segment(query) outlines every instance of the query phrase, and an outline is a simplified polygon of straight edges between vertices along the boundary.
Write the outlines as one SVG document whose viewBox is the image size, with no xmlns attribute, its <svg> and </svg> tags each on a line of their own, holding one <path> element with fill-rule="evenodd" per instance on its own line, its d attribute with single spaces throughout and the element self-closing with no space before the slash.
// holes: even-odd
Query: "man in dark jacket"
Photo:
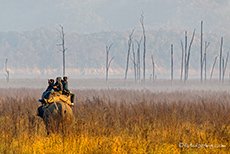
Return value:
<svg viewBox="0 0 230 154">
<path fill-rule="evenodd" d="M 57 77 L 56 79 L 56 83 L 54 84 L 53 89 L 55 92 L 60 92 L 58 93 L 62 94 L 63 88 L 62 82 L 61 81 L 61 77 Z"/>
<path fill-rule="evenodd" d="M 54 84 L 54 79 L 49 79 L 48 82 L 48 86 L 46 90 L 46 93 L 48 91 L 52 91 Z"/>
<path fill-rule="evenodd" d="M 40 102 L 43 104 L 38 108 L 37 113 L 37 115 L 41 117 L 42 118 L 43 118 L 43 114 L 44 110 L 43 109 L 43 105 L 47 104 L 46 103 L 45 99 L 46 101 L 49 97 L 54 85 L 54 80 L 52 79 L 48 79 L 48 86 L 46 90 L 45 91 L 44 93 L 43 91 L 42 98 L 43 99 L 39 99 L 39 103 Z"/>
<path fill-rule="evenodd" d="M 45 103 L 44 100 L 45 97 L 46 99 L 50 97 L 49 96 L 53 88 L 54 84 L 54 80 L 52 79 L 48 79 L 48 86 L 46 90 L 44 91 L 42 95 L 42 99 L 38 100 L 40 101 L 38 102 Z"/>
</svg>

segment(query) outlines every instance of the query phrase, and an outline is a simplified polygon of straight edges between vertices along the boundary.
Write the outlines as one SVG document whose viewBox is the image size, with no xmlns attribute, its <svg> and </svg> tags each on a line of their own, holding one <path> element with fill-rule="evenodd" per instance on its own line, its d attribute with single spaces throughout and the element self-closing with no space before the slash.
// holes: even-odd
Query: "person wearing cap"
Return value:
<svg viewBox="0 0 230 154">
<path fill-rule="evenodd" d="M 63 90 L 62 94 L 65 95 L 69 96 L 70 94 L 70 98 L 72 106 L 74 106 L 74 99 L 75 95 L 72 93 L 71 92 L 69 89 L 68 83 L 68 79 L 65 75 L 63 78 L 63 83 L 62 81 L 63 86 Z"/>
<path fill-rule="evenodd" d="M 56 83 L 54 84 L 53 89 L 55 92 L 60 92 L 58 93 L 62 94 L 63 88 L 62 82 L 61 81 L 61 77 L 57 77 L 56 79 Z"/>
<path fill-rule="evenodd" d="M 48 86 L 45 92 L 51 92 L 53 88 L 54 84 L 54 79 L 48 79 Z"/>
<path fill-rule="evenodd" d="M 39 102 L 44 103 L 45 103 L 44 98 L 47 98 L 45 99 L 49 98 L 49 96 L 53 88 L 54 84 L 54 79 L 48 79 L 48 85 L 47 89 L 43 92 L 42 97 L 43 98 L 39 99 Z"/>
<path fill-rule="evenodd" d="M 68 79 L 65 75 L 65 77 L 63 77 L 63 83 L 62 81 L 63 86 L 63 90 L 62 94 L 64 95 L 68 95 L 67 96 L 71 93 L 69 89 L 68 83 Z"/>
</svg>

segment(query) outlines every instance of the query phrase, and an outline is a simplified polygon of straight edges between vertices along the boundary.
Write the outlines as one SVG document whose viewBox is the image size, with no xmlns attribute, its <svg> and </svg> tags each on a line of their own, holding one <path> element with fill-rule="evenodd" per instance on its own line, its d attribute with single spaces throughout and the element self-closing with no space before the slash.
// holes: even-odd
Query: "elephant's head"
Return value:
<svg viewBox="0 0 230 154">
<path fill-rule="evenodd" d="M 72 109 L 69 105 L 65 103 L 60 101 L 60 102 L 53 103 L 48 107 L 44 109 L 43 116 L 43 120 L 46 126 L 47 132 L 47 134 L 54 132 L 55 133 L 59 132 L 63 132 L 65 133 L 70 131 L 73 121 L 74 118 Z"/>
</svg>

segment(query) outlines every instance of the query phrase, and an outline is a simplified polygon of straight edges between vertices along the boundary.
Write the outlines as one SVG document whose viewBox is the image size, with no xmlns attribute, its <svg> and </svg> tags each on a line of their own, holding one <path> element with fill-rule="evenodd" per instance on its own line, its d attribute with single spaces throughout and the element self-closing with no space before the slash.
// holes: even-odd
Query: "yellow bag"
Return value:
<svg viewBox="0 0 230 154">
<path fill-rule="evenodd" d="M 60 100 L 66 103 L 71 106 L 71 104 L 70 97 L 68 97 L 65 95 L 60 95 L 59 98 Z"/>
<path fill-rule="evenodd" d="M 50 103 L 61 101 L 65 103 L 66 103 L 71 106 L 71 103 L 70 96 L 67 97 L 66 95 L 61 95 L 57 93 L 53 93 L 49 96 L 51 97 L 47 100 L 47 103 L 52 104 Z"/>
</svg>

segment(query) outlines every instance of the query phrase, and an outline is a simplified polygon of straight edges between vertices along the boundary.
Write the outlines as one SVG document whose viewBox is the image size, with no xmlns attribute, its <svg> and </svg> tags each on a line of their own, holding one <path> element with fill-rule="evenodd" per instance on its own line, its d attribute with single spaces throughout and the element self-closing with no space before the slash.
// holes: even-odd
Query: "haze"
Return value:
<svg viewBox="0 0 230 154">
<path fill-rule="evenodd" d="M 142 13 L 144 17 L 144 23 L 147 34 L 146 73 L 146 77 L 150 76 L 152 72 L 151 54 L 154 56 L 156 67 L 156 75 L 160 78 L 170 78 L 170 45 L 174 43 L 174 77 L 180 78 L 181 60 L 181 47 L 180 40 L 184 41 L 184 31 L 188 31 L 189 42 L 193 29 L 197 29 L 191 52 L 190 75 L 194 77 L 199 77 L 200 73 L 200 63 L 196 62 L 200 59 L 200 22 L 204 20 L 204 41 L 210 42 L 207 55 L 207 62 L 208 78 L 215 56 L 219 54 L 220 44 L 220 37 L 224 37 L 223 55 L 225 59 L 230 48 L 229 42 L 230 38 L 229 28 L 230 26 L 230 2 L 227 0 L 120 0 L 44 0 L 37 1 L 25 0 L 11 0 L 7 1 L 1 0 L 0 4 L 0 71 L 1 77 L 5 77 L 4 63 L 6 58 L 8 58 L 8 67 L 10 71 L 11 77 L 39 77 L 56 76 L 62 74 L 62 54 L 56 52 L 61 49 L 56 45 L 61 42 L 57 30 L 61 24 L 66 34 L 66 45 L 67 49 L 66 58 L 66 64 L 67 74 L 76 77 L 95 77 L 104 78 L 105 74 L 105 47 L 113 43 L 110 56 L 115 58 L 108 73 L 113 77 L 124 77 L 124 71 L 126 64 L 126 60 L 128 45 L 128 37 L 130 32 L 135 28 L 133 40 L 139 40 L 142 35 L 142 31 L 140 23 L 140 17 Z M 132 61 L 130 59 L 128 77 L 134 78 L 133 67 Z M 214 72 L 214 77 L 218 77 L 218 64 L 216 64 Z M 227 71 L 226 76 L 230 73 L 227 66 Z M 141 55 L 143 48 L 141 45 Z M 135 43 L 135 51 L 137 46 Z"/>
<path fill-rule="evenodd" d="M 145 22 L 147 29 L 157 29 L 161 28 L 166 29 L 193 29 L 194 27 L 198 27 L 200 20 L 204 20 L 205 22 L 207 32 L 219 33 L 223 35 L 226 31 L 225 31 L 230 25 L 229 14 L 230 12 L 228 0 L 163 0 L 103 0 L 41 0 L 37 1 L 25 0 L 11 0 L 7 1 L 1 0 L 0 11 L 0 31 L 22 31 L 33 30 L 37 28 L 44 27 L 51 29 L 56 29 L 59 24 L 63 25 L 67 31 L 82 33 L 91 33 L 105 31 L 126 31 L 139 26 L 139 18 L 141 13 L 143 12 L 145 17 Z"/>
</svg>

